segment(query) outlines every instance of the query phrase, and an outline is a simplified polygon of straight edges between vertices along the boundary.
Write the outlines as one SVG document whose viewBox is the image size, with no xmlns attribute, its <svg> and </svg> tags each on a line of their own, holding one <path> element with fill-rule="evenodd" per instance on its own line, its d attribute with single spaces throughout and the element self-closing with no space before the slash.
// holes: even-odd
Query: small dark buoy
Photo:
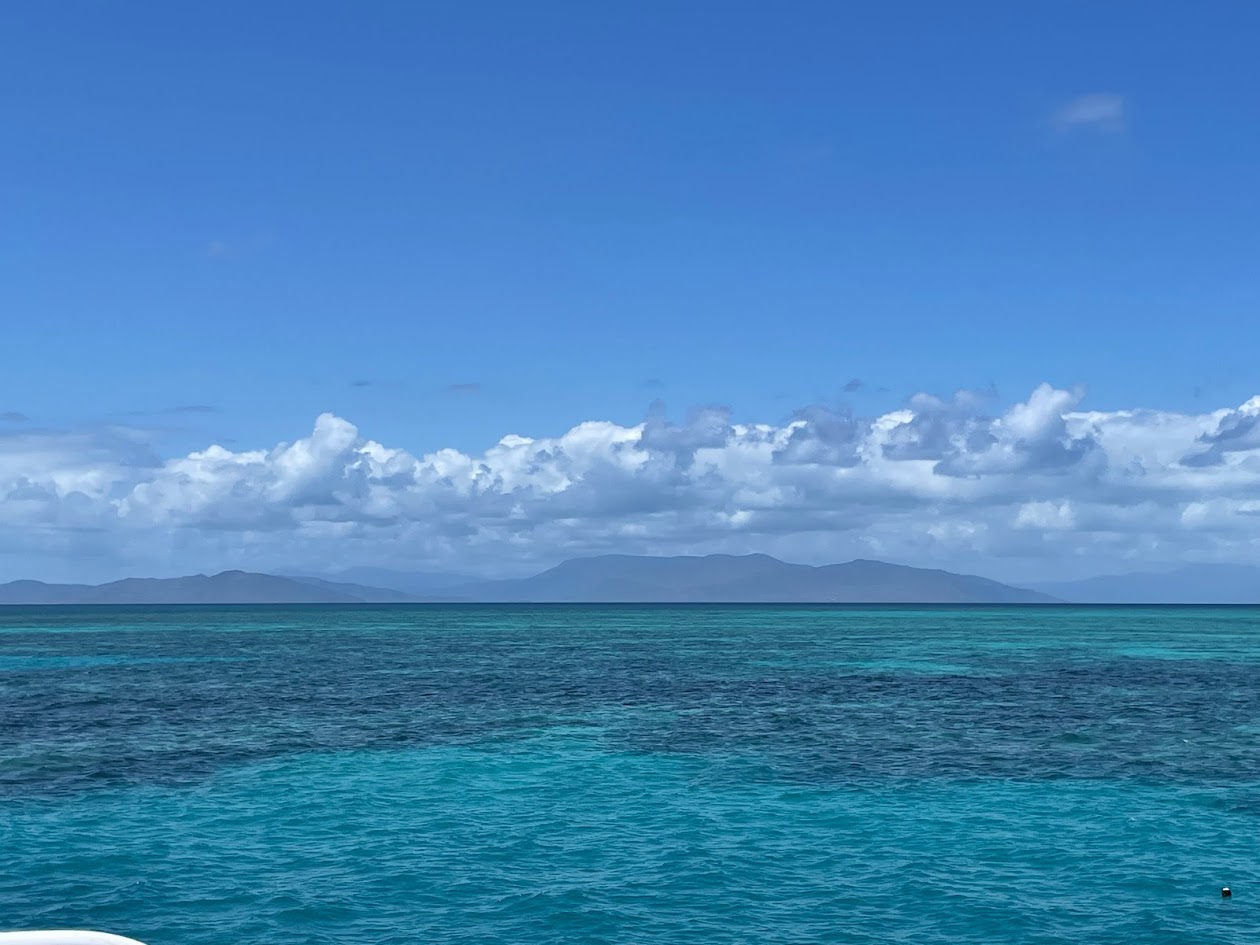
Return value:
<svg viewBox="0 0 1260 945">
<path fill-rule="evenodd" d="M 1221 890 L 1221 898 L 1230 898 L 1232 895 L 1231 889 L 1228 887 L 1223 887 Z"/>
</svg>

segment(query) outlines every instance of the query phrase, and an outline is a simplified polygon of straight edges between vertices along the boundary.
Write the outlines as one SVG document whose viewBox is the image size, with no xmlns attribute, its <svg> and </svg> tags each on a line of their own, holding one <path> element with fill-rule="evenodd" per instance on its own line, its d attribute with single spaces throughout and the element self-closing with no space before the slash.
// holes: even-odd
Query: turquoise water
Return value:
<svg viewBox="0 0 1260 945">
<path fill-rule="evenodd" d="M 162 943 L 811 943 L 815 942 L 1256 943 L 1260 926 L 1260 609 L 1208 608 L 451 607 L 0 609 L 0 928 L 92 926 Z"/>
</svg>

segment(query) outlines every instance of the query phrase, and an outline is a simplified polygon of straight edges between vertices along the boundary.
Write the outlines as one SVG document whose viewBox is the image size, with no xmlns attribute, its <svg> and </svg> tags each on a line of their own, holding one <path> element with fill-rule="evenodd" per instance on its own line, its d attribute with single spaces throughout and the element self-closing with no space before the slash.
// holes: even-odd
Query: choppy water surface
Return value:
<svg viewBox="0 0 1260 945">
<path fill-rule="evenodd" d="M 808 943 L 812 942 L 1249 943 L 1260 941 L 1260 609 L 1196 608 L 453 607 L 0 609 L 0 928 L 87 926 L 122 932 L 154 944 L 279 945 L 283 943 Z"/>
</svg>

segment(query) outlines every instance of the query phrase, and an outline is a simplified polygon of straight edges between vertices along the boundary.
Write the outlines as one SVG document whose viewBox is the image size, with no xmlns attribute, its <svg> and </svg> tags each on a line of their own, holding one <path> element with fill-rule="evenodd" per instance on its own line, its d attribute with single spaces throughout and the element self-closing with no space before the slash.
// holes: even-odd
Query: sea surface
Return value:
<svg viewBox="0 0 1260 945">
<path fill-rule="evenodd" d="M 0 608 L 0 929 L 86 927 L 125 933 L 152 945 L 266 945 L 448 943 L 916 943 L 1247 943 L 1260 943 L 1260 608 L 961 608 L 957 607 L 555 606 Z"/>
</svg>

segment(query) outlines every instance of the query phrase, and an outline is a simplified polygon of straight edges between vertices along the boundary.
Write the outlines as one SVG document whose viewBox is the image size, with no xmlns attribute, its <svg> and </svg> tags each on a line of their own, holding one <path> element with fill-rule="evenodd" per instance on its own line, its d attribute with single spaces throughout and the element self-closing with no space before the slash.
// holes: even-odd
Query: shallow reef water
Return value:
<svg viewBox="0 0 1260 945">
<path fill-rule="evenodd" d="M 1260 608 L 1210 608 L 438 605 L 345 607 L 2 608 L 0 618 L 0 928 L 92 927 L 127 934 L 153 945 L 280 945 L 284 943 L 810 943 L 814 942 L 1255 943 L 1260 924 Z"/>
</svg>

